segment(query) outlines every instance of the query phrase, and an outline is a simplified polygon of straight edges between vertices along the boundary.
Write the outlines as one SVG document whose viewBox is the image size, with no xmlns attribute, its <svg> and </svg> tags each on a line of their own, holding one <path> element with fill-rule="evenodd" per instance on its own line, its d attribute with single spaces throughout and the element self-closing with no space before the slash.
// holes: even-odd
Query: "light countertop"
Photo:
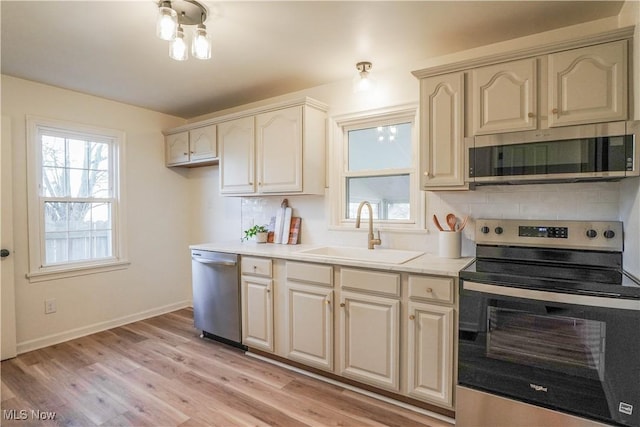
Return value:
<svg viewBox="0 0 640 427">
<path fill-rule="evenodd" d="M 248 242 L 226 241 L 228 242 L 206 243 L 191 245 L 190 249 L 238 254 L 318 263 L 358 267 L 394 271 L 457 277 L 459 271 L 472 262 L 474 258 L 462 258 L 454 259 L 442 258 L 434 254 L 427 253 L 404 263 L 398 264 L 350 259 L 343 259 L 300 253 L 300 251 L 325 246 L 304 244 L 292 245 L 285 245 L 268 243 L 264 244 L 258 244 L 254 242 Z"/>
</svg>

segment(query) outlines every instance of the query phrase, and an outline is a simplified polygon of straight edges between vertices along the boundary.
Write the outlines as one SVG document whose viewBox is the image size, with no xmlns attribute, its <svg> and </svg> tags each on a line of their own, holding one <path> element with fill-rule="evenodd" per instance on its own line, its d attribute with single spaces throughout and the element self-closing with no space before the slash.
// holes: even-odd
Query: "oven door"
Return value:
<svg viewBox="0 0 640 427">
<path fill-rule="evenodd" d="M 487 284 L 461 280 L 459 336 L 459 365 L 458 384 L 549 408 L 622 425 L 640 426 L 640 301 L 559 293 Z"/>
</svg>

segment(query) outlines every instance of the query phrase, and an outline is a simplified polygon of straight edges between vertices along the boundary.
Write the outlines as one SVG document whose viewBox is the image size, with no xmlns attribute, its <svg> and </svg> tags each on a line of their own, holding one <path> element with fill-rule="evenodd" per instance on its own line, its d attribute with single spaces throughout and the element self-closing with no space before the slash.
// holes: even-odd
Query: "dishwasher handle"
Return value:
<svg viewBox="0 0 640 427">
<path fill-rule="evenodd" d="M 196 261 L 203 264 L 211 265 L 232 266 L 236 266 L 237 264 L 236 262 L 232 261 L 213 260 L 209 259 L 205 259 L 194 257 L 192 255 L 192 260 Z"/>
</svg>

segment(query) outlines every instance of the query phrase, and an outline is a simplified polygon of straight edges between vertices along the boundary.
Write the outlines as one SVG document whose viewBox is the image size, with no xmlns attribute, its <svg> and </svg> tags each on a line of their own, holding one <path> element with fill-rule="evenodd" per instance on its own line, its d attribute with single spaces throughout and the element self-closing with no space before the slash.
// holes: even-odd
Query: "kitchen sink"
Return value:
<svg viewBox="0 0 640 427">
<path fill-rule="evenodd" d="M 298 251 L 300 254 L 311 255 L 326 258 L 385 263 L 392 264 L 402 264 L 411 260 L 424 254 L 424 252 L 404 250 L 388 249 L 383 248 L 370 250 L 365 248 L 334 246 L 325 246 L 316 248 Z"/>
</svg>

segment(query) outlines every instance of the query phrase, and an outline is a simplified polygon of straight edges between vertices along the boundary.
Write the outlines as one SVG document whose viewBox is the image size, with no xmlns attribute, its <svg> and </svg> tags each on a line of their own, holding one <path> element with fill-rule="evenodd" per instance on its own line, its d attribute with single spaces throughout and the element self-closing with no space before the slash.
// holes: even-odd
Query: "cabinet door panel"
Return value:
<svg viewBox="0 0 640 427">
<path fill-rule="evenodd" d="M 616 42 L 557 53 L 549 56 L 549 126 L 559 126 L 586 123 L 627 119 L 627 41 Z"/>
<path fill-rule="evenodd" d="M 453 358 L 454 318 L 454 308 L 420 303 L 410 302 L 408 305 L 410 318 L 408 324 L 408 378 L 407 385 L 409 394 L 417 398 L 448 406 L 452 406 L 453 380 L 453 371 L 452 362 Z"/>
<path fill-rule="evenodd" d="M 218 125 L 218 132 L 220 155 L 220 177 L 221 193 L 244 194 L 254 193 L 255 189 L 254 182 L 254 117 L 247 117 L 223 123 Z"/>
<path fill-rule="evenodd" d="M 174 134 L 167 135 L 165 140 L 166 146 L 166 161 L 167 165 L 173 165 L 187 163 L 189 162 L 189 133 L 186 131 Z"/>
<path fill-rule="evenodd" d="M 242 276 L 242 328 L 243 344 L 252 347 L 269 351 L 274 351 L 273 324 L 273 312 L 272 283 L 272 279 L 264 279 Z"/>
<path fill-rule="evenodd" d="M 525 130 L 532 130 L 537 128 L 537 86 L 537 60 L 535 58 L 510 62 L 479 68 L 472 71 L 472 85 L 474 134 L 479 134 Z"/>
<path fill-rule="evenodd" d="M 262 114 L 256 116 L 256 140 L 258 152 L 258 178 L 259 192 L 264 193 L 296 192 L 302 190 L 302 117 L 302 105 L 281 110 Z"/>
<path fill-rule="evenodd" d="M 288 336 L 287 357 L 315 367 L 327 370 L 333 370 L 333 290 L 316 286 L 301 285 L 294 282 L 288 282 L 286 298 Z"/>
<path fill-rule="evenodd" d="M 421 156 L 421 185 L 423 189 L 429 189 L 435 187 L 449 187 L 462 186 L 464 182 L 464 147 L 463 140 L 464 118 L 464 73 L 457 73 L 449 75 L 438 76 L 421 80 L 421 144 L 420 148 Z"/>
<path fill-rule="evenodd" d="M 194 129 L 189 131 L 190 151 L 190 161 L 196 161 L 215 159 L 217 155 L 217 143 L 216 124 Z"/>
<path fill-rule="evenodd" d="M 379 387 L 399 391 L 399 301 L 388 298 L 363 295 L 343 291 L 340 311 L 340 330 L 342 334 L 341 345 L 341 375 L 348 377 Z"/>
</svg>

